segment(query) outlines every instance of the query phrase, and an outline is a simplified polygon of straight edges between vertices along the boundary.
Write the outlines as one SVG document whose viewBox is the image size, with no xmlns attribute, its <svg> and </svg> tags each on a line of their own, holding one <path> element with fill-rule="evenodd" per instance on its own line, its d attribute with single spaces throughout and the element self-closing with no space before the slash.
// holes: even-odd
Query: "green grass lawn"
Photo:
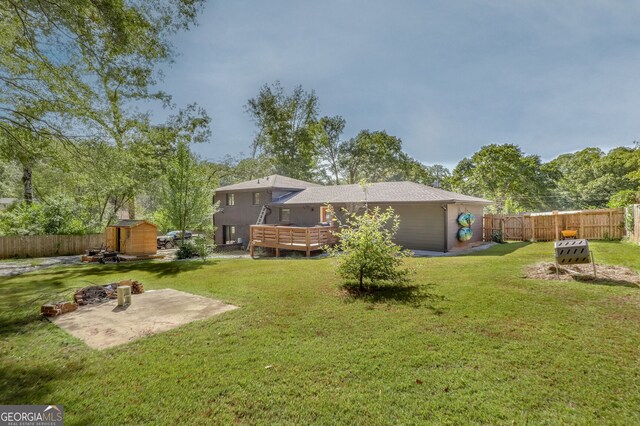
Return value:
<svg viewBox="0 0 640 426">
<path fill-rule="evenodd" d="M 640 424 L 640 289 L 624 286 L 522 279 L 523 266 L 552 258 L 552 243 L 511 243 L 463 257 L 411 259 L 418 272 L 413 287 L 354 298 L 340 290 L 331 259 L 247 259 L 162 263 L 157 262 L 52 268 L 0 281 L 0 404 L 64 404 L 67 424 L 275 423 L 408 424 L 422 423 L 475 424 Z M 40 303 L 70 295 L 73 288 L 131 277 L 142 281 L 147 289 L 171 288 L 223 300 L 242 308 L 106 351 L 93 350 L 37 315 Z M 619 243 L 592 243 L 598 262 L 623 265 L 640 270 L 640 247 Z"/>
</svg>

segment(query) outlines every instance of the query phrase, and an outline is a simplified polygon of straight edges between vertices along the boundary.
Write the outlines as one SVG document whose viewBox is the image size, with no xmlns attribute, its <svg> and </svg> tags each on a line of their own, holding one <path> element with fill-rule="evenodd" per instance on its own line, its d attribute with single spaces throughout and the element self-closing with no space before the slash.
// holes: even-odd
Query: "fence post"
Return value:
<svg viewBox="0 0 640 426">
<path fill-rule="evenodd" d="M 555 209 L 552 213 L 554 218 L 555 234 L 555 240 L 557 241 L 559 240 L 559 236 L 558 217 L 558 211 L 556 210 Z"/>
<path fill-rule="evenodd" d="M 531 222 L 532 236 L 531 241 L 535 242 L 536 241 L 535 224 L 536 220 L 536 216 L 531 215 L 530 217 L 529 215 Z"/>
<path fill-rule="evenodd" d="M 612 239 L 613 237 L 613 213 L 611 209 L 609 212 L 609 238 Z"/>
<path fill-rule="evenodd" d="M 584 236 L 584 224 L 583 213 L 581 212 L 579 213 L 580 231 L 580 238 L 582 239 L 586 238 Z"/>
</svg>

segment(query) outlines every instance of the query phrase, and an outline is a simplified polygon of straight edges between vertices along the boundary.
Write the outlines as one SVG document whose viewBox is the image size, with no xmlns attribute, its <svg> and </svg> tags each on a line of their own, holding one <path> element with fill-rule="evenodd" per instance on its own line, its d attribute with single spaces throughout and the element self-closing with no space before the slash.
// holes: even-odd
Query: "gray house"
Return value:
<svg viewBox="0 0 640 426">
<path fill-rule="evenodd" d="M 390 182 L 369 184 L 364 190 L 360 185 L 324 186 L 276 175 L 222 187 L 216 190 L 214 201 L 219 201 L 221 210 L 213 216 L 217 228 L 215 238 L 217 245 L 240 240 L 244 243 L 249 243 L 250 225 L 260 224 L 289 225 L 303 227 L 313 227 L 330 221 L 327 210 L 329 203 L 337 213 L 343 208 L 349 211 L 356 211 L 366 204 L 370 208 L 377 206 L 384 208 L 391 206 L 400 217 L 400 225 L 395 241 L 406 248 L 420 250 L 449 251 L 463 248 L 483 240 L 482 220 L 483 208 L 493 202 L 488 200 L 455 193 L 411 182 Z M 460 238 L 460 216 L 472 214 L 475 218 L 466 237 Z"/>
</svg>

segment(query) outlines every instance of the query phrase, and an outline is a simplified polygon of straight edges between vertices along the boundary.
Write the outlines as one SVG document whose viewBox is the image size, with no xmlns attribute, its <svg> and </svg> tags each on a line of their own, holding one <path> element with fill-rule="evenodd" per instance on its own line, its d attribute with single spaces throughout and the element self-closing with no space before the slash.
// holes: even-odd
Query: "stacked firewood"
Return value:
<svg viewBox="0 0 640 426">
<path fill-rule="evenodd" d="M 139 294 L 144 293 L 144 287 L 142 283 L 136 280 L 135 279 L 132 283 L 131 288 L 132 286 L 132 294 Z"/>
<path fill-rule="evenodd" d="M 144 287 L 142 283 L 136 280 L 128 279 L 129 280 L 124 280 L 117 283 L 113 283 L 119 286 L 130 286 L 132 294 L 139 294 L 144 293 Z"/>
<path fill-rule="evenodd" d="M 52 317 L 60 315 L 65 313 L 74 311 L 78 308 L 78 304 L 73 302 L 67 302 L 62 301 L 58 302 L 54 302 L 46 304 L 41 307 L 41 311 L 42 315 Z"/>
</svg>

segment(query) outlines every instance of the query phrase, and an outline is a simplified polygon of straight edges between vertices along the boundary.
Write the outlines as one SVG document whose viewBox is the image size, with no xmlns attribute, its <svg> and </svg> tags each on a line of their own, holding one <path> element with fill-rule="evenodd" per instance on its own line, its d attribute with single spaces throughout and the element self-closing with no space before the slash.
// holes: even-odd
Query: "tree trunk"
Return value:
<svg viewBox="0 0 640 426">
<path fill-rule="evenodd" d="M 339 179 L 339 171 L 337 167 L 337 166 L 334 165 L 333 170 L 334 168 L 334 173 L 336 185 L 338 185 L 340 184 Z"/>
<path fill-rule="evenodd" d="M 128 207 L 129 220 L 130 219 L 136 219 L 136 212 L 135 199 L 135 195 L 129 202 L 127 207 Z"/>
<path fill-rule="evenodd" d="M 31 205 L 33 201 L 33 194 L 32 171 L 32 166 L 23 166 L 23 174 L 22 178 L 23 188 L 23 197 L 25 201 L 28 205 Z"/>
<path fill-rule="evenodd" d="M 359 288 L 361 291 L 364 290 L 363 281 L 363 268 L 360 269 L 359 282 Z"/>
</svg>

